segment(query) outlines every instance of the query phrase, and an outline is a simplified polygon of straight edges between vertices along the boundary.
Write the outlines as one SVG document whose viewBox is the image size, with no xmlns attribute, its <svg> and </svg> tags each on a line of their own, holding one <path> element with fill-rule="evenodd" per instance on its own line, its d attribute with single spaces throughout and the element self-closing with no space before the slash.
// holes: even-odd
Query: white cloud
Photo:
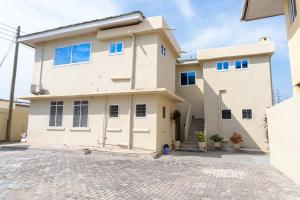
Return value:
<svg viewBox="0 0 300 200">
<path fill-rule="evenodd" d="M 191 19 L 196 16 L 196 14 L 192 4 L 190 0 L 176 0 L 174 1 L 177 7 L 177 8 L 182 16 L 188 19 Z"/>
</svg>

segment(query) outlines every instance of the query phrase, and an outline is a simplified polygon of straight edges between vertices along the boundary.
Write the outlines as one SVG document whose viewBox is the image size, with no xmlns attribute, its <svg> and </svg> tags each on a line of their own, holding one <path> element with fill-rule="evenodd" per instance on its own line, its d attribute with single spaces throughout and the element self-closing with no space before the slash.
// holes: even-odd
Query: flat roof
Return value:
<svg viewBox="0 0 300 200">
<path fill-rule="evenodd" d="M 243 21 L 248 21 L 260 19 L 270 17 L 282 15 L 284 14 L 284 0 L 244 0 L 244 2 L 241 19 Z"/>
<path fill-rule="evenodd" d="M 107 91 L 95 93 L 86 93 L 78 94 L 58 95 L 33 95 L 25 97 L 20 97 L 19 99 L 29 100 L 33 100 L 52 99 L 73 98 L 97 97 L 106 96 L 116 96 L 121 95 L 150 94 L 160 94 L 176 102 L 184 102 L 184 99 L 178 95 L 173 92 L 172 92 L 165 88 L 158 88 L 156 89 L 140 89 L 121 91 Z"/>
</svg>

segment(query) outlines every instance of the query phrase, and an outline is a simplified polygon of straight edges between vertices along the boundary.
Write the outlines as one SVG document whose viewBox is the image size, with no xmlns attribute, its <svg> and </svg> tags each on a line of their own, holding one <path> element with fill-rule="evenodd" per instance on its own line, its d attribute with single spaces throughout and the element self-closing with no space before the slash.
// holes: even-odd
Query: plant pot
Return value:
<svg viewBox="0 0 300 200">
<path fill-rule="evenodd" d="M 205 150 L 206 148 L 206 142 L 198 142 L 198 146 L 200 150 Z"/>
<path fill-rule="evenodd" d="M 213 143 L 215 148 L 221 148 L 221 142 L 215 142 Z"/>
<path fill-rule="evenodd" d="M 240 143 L 233 143 L 232 145 L 234 149 L 240 149 L 240 145 L 241 147 Z"/>
<path fill-rule="evenodd" d="M 179 148 L 180 146 L 180 140 L 176 141 L 175 142 L 175 148 Z"/>
</svg>

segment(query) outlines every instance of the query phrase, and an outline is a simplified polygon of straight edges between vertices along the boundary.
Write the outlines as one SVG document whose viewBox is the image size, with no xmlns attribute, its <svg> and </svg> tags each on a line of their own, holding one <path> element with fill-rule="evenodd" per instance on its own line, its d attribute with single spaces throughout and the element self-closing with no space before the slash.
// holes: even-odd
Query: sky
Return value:
<svg viewBox="0 0 300 200">
<path fill-rule="evenodd" d="M 279 91 L 280 98 L 284 99 L 292 95 L 292 88 L 287 40 L 284 17 L 282 16 L 249 22 L 240 22 L 243 0 L 135 0 L 36 0 L 0 0 L 1 5 L 0 9 L 0 62 L 6 53 L 9 46 L 10 42 L 1 38 L 2 37 L 8 38 L 11 33 L 4 30 L 9 28 L 1 24 L 2 23 L 14 27 L 21 26 L 22 33 L 30 33 L 42 30 L 104 17 L 120 14 L 137 10 L 142 11 L 146 17 L 162 15 L 170 26 L 175 28 L 174 33 L 183 51 L 188 52 L 182 56 L 188 58 L 195 57 L 197 49 L 212 48 L 234 45 L 257 43 L 260 37 L 266 36 L 276 43 L 276 52 L 272 59 L 272 71 L 273 87 L 274 91 Z M 21 45 L 19 55 L 15 97 L 25 96 L 29 95 L 33 72 L 34 60 L 34 50 L 25 46 Z M 0 66 L 0 98 L 9 98 L 13 61 L 13 57 L 14 49 L 12 49 L 2 66 Z"/>
</svg>

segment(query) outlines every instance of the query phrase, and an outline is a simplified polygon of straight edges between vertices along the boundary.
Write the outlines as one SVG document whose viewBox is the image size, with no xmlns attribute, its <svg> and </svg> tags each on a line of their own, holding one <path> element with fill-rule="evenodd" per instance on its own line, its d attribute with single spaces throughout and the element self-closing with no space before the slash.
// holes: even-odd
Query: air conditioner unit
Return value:
<svg viewBox="0 0 300 200">
<path fill-rule="evenodd" d="M 39 95 L 43 94 L 44 90 L 42 84 L 32 84 L 31 87 L 31 93 L 35 95 Z"/>
</svg>

